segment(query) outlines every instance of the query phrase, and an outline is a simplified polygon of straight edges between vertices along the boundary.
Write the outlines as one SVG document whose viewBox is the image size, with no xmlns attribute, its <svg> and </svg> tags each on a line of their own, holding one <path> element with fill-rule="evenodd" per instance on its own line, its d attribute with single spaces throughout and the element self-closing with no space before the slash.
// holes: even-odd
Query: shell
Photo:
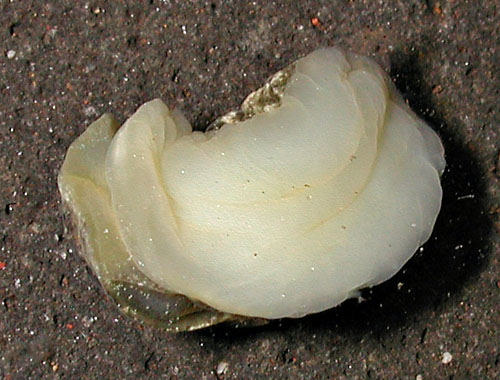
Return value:
<svg viewBox="0 0 500 380">
<path fill-rule="evenodd" d="M 443 147 L 438 136 L 407 107 L 387 76 L 373 60 L 336 48 L 328 48 L 315 51 L 274 75 L 264 86 L 247 97 L 240 109 L 217 119 L 205 133 L 195 132 L 179 111 L 170 111 L 159 99 L 146 103 L 120 128 L 111 115 L 105 115 L 91 125 L 70 147 L 59 176 L 59 188 L 64 202 L 72 211 L 83 245 L 84 255 L 105 288 L 125 312 L 141 320 L 175 331 L 196 329 L 227 321 L 259 323 L 269 319 L 303 316 L 330 308 L 350 297 L 357 297 L 359 289 L 376 285 L 392 277 L 430 236 L 441 204 L 440 176 L 445 166 Z"/>
</svg>

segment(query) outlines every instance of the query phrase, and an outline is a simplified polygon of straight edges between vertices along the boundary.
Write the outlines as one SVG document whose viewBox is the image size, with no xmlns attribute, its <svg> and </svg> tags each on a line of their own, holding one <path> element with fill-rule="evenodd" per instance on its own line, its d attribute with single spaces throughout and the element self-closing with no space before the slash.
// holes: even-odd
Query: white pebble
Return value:
<svg viewBox="0 0 500 380">
<path fill-rule="evenodd" d="M 97 112 L 95 108 L 96 107 L 90 106 L 86 108 L 85 108 L 84 112 L 85 116 L 89 117 L 94 115 L 98 113 Z"/>
<path fill-rule="evenodd" d="M 229 366 L 227 362 L 223 361 L 222 361 L 217 365 L 216 372 L 218 376 L 223 375 L 227 372 L 228 366 Z"/>
<path fill-rule="evenodd" d="M 16 53 L 14 50 L 9 50 L 6 55 L 8 59 L 13 59 L 15 57 Z"/>
<path fill-rule="evenodd" d="M 442 363 L 445 364 L 449 364 L 452 360 L 453 357 L 452 356 L 449 352 L 444 352 L 442 356 Z"/>
</svg>

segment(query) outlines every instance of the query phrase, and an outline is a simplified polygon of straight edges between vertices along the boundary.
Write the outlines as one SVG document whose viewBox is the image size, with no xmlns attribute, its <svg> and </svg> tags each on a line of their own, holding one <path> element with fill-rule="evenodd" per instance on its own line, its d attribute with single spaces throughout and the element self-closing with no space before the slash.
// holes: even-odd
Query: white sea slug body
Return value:
<svg viewBox="0 0 500 380">
<path fill-rule="evenodd" d="M 336 48 L 328 48 L 315 51 L 274 76 L 268 84 L 250 96 L 239 111 L 221 118 L 216 127 L 206 133 L 194 132 L 185 118 L 176 110 L 170 111 L 159 99 L 146 103 L 120 128 L 109 115 L 103 116 L 89 127 L 70 147 L 59 177 L 59 187 L 64 201 L 72 210 L 84 243 L 85 256 L 104 285 L 126 312 L 169 328 L 184 330 L 203 327 L 225 320 L 249 317 L 268 319 L 298 317 L 328 309 L 357 294 L 358 289 L 378 284 L 393 276 L 429 237 L 441 205 L 440 176 L 445 166 L 443 147 L 437 135 L 415 115 L 401 99 L 387 76 L 374 61 Z"/>
</svg>

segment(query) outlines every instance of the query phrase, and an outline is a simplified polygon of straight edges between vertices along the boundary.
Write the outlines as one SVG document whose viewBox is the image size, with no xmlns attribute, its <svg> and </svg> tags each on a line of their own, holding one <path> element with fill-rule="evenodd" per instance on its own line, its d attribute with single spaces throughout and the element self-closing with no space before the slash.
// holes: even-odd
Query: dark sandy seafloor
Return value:
<svg viewBox="0 0 500 380">
<path fill-rule="evenodd" d="M 500 257 L 499 253 L 500 98 L 500 1 L 346 1 L 70 1 L 3 1 L 0 9 L 0 378 L 9 379 L 500 379 Z M 69 144 L 99 115 L 110 111 L 122 122 L 143 102 L 159 96 L 171 107 L 179 106 L 197 129 L 203 129 L 219 115 L 237 107 L 248 93 L 260 86 L 268 76 L 317 47 L 337 44 L 374 57 L 389 73 L 413 109 L 439 133 L 445 145 L 448 165 L 443 178 L 444 196 L 442 210 L 431 239 L 393 279 L 364 293 L 365 302 L 348 301 L 332 310 L 297 320 L 282 320 L 254 329 L 233 329 L 222 326 L 192 333 L 170 334 L 140 324 L 121 315 L 79 254 L 73 228 L 64 220 L 55 180 Z"/>
</svg>

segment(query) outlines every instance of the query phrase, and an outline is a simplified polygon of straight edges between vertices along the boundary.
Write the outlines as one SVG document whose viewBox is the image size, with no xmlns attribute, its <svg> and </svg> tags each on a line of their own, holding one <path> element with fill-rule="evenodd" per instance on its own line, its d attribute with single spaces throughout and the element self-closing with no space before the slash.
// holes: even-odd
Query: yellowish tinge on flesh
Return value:
<svg viewBox="0 0 500 380">
<path fill-rule="evenodd" d="M 160 99 L 146 103 L 120 127 L 111 115 L 104 115 L 90 126 L 70 147 L 59 176 L 59 188 L 65 203 L 72 210 L 83 244 L 85 257 L 105 287 L 124 311 L 140 319 L 174 330 L 189 330 L 208 326 L 225 320 L 266 319 L 298 317 L 328 309 L 357 294 L 359 289 L 376 285 L 392 277 L 430 236 L 441 204 L 440 176 L 445 166 L 443 147 L 437 135 L 407 107 L 386 75 L 374 61 L 336 48 L 328 48 L 315 51 L 274 76 L 264 87 L 249 96 L 240 110 L 221 117 L 207 133 L 193 132 L 191 126 L 178 110 L 170 111 Z"/>
</svg>

